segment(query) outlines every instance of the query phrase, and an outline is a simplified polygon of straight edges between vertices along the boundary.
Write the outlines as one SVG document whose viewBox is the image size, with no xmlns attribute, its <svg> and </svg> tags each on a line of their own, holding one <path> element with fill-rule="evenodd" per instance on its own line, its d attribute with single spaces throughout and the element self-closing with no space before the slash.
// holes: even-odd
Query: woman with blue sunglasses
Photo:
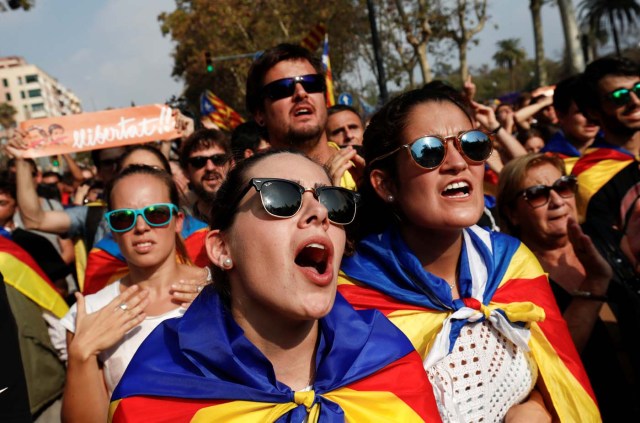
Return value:
<svg viewBox="0 0 640 423">
<path fill-rule="evenodd" d="M 565 421 L 595 421 L 600 416 L 589 383 L 551 293 L 546 275 L 531 252 L 517 240 L 502 234 L 490 232 L 475 225 L 483 211 L 483 186 L 484 164 L 492 151 L 492 135 L 476 128 L 469 104 L 457 91 L 439 82 L 433 82 L 420 89 L 404 93 L 388 103 L 373 117 L 364 134 L 364 157 L 368 164 L 363 185 L 358 189 L 364 201 L 358 218 L 356 254 L 343 260 L 338 290 L 357 308 L 374 308 L 384 312 L 409 338 L 423 359 L 424 368 L 433 386 L 440 414 L 444 421 L 551 421 L 553 416 Z"/>
<path fill-rule="evenodd" d="M 187 257 L 179 235 L 182 227 L 183 215 L 178 210 L 178 192 L 170 175 L 165 171 L 148 166 L 133 165 L 126 168 L 111 181 L 104 192 L 108 210 L 105 217 L 122 254 L 126 259 L 129 273 L 118 281 L 107 286 L 96 293 L 85 297 L 76 293 L 77 303 L 62 321 L 68 332 L 68 369 L 64 395 L 62 415 L 65 421 L 82 422 L 106 421 L 110 396 L 138 347 L 150 332 L 163 320 L 184 315 L 183 303 L 172 294 L 173 285 L 180 280 L 200 280 L 203 285 L 210 274 L 206 269 L 181 263 L 178 256 Z"/>
</svg>

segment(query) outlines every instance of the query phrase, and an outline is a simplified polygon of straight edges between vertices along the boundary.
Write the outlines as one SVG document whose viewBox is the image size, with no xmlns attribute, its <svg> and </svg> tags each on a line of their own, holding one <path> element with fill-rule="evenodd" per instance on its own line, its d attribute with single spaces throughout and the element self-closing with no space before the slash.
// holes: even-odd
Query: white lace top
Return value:
<svg viewBox="0 0 640 423">
<path fill-rule="evenodd" d="M 536 383 L 538 371 L 537 366 L 530 354 L 523 351 L 501 334 L 487 321 L 472 323 L 463 327 L 451 353 L 426 371 L 433 386 L 440 414 L 444 422 L 502 422 L 510 407 L 525 400 Z"/>
</svg>

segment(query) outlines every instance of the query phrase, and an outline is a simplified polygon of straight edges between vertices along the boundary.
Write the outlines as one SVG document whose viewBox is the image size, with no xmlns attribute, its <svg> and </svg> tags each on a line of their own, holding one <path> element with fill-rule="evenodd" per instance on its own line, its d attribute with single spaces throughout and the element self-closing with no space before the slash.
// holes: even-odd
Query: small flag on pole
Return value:
<svg viewBox="0 0 640 423">
<path fill-rule="evenodd" d="M 315 52 L 320 46 L 322 42 L 323 38 L 326 33 L 326 27 L 323 23 L 319 23 L 312 28 L 308 34 L 304 37 L 300 43 L 301 46 L 307 49 L 312 52 Z"/>
<path fill-rule="evenodd" d="M 329 55 L 329 47 L 328 34 L 325 33 L 322 60 L 324 66 L 325 72 L 326 88 L 327 86 L 326 95 L 326 102 L 328 107 L 335 105 L 335 101 L 333 85 L 333 81 L 330 62 Z"/>
<path fill-rule="evenodd" d="M 219 129 L 231 132 L 240 124 L 245 121 L 240 114 L 227 105 L 218 97 L 209 90 L 205 90 L 201 96 L 200 103 L 201 114 L 203 118 L 206 118 L 216 125 Z"/>
</svg>

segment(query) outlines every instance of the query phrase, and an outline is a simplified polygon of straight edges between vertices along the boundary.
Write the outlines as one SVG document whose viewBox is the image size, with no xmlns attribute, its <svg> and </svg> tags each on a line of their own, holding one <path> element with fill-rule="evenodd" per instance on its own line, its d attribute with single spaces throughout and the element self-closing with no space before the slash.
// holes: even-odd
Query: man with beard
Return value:
<svg viewBox="0 0 640 423">
<path fill-rule="evenodd" d="M 579 217 L 584 223 L 584 228 L 614 270 L 613 282 L 609 285 L 608 302 L 618 322 L 620 333 L 620 345 L 613 345 L 621 353 L 626 353 L 626 362 L 628 367 L 629 391 L 640 401 L 640 340 L 637 335 L 640 329 L 640 268 L 629 248 L 640 235 L 637 223 L 640 209 L 636 200 L 640 194 L 640 91 L 640 64 L 622 57 L 610 57 L 596 60 L 587 66 L 581 78 L 581 86 L 576 102 L 587 118 L 597 123 L 604 133 L 603 137 L 598 137 L 574 166 L 572 173 L 578 177 L 578 193 L 576 198 Z"/>
<path fill-rule="evenodd" d="M 180 155 L 180 164 L 189 181 L 189 186 L 196 197 L 190 206 L 190 211 L 193 216 L 205 222 L 209 221 L 210 204 L 229 171 L 233 166 L 234 162 L 232 156 L 230 142 L 227 136 L 222 131 L 211 129 L 200 129 L 189 136 L 182 147 Z"/>
<path fill-rule="evenodd" d="M 252 64 L 247 81 L 246 98 L 247 108 L 259 125 L 266 128 L 269 140 L 273 148 L 285 148 L 297 150 L 326 165 L 335 184 L 355 190 L 354 173 L 364 168 L 364 161 L 352 147 L 341 149 L 334 143 L 328 142 L 325 130 L 327 119 L 327 109 L 325 99 L 326 84 L 321 61 L 301 46 L 290 44 L 281 44 L 266 51 Z"/>
</svg>

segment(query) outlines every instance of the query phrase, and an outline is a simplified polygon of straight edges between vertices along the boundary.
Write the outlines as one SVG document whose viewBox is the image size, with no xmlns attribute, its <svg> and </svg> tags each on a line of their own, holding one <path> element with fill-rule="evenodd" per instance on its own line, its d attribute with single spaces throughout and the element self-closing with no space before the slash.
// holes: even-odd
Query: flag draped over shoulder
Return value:
<svg viewBox="0 0 640 423">
<path fill-rule="evenodd" d="M 329 47 L 328 34 L 325 33 L 324 40 L 323 48 L 322 61 L 324 68 L 325 72 L 326 92 L 326 102 L 328 107 L 335 105 L 335 100 L 331 67 L 329 55 Z"/>
<path fill-rule="evenodd" d="M 326 27 L 323 23 L 319 23 L 314 26 L 306 36 L 301 40 L 300 45 L 310 51 L 314 52 L 318 49 L 321 44 L 326 33 Z"/>
<path fill-rule="evenodd" d="M 67 313 L 69 309 L 63 298 L 50 281 L 44 272 L 27 252 L 15 243 L 0 235 L 0 270 L 4 277 L 5 283 L 10 285 L 37 304 L 43 309 L 49 311 L 59 318 L 61 318 Z"/>
<path fill-rule="evenodd" d="M 202 94 L 200 100 L 200 109 L 202 117 L 208 119 L 216 125 L 219 129 L 227 131 L 233 131 L 233 129 L 245 121 L 243 117 L 225 103 L 217 96 L 209 90 L 205 90 Z"/>
<path fill-rule="evenodd" d="M 118 280 L 128 272 L 126 261 L 112 235 L 108 234 L 96 244 L 89 254 L 85 275 L 85 283 L 82 289 L 84 295 L 96 293 L 107 285 Z M 181 234 L 189 257 L 196 266 L 206 267 L 209 263 L 204 246 L 204 239 L 209 227 L 203 222 L 187 214 L 184 220 Z"/>
<path fill-rule="evenodd" d="M 450 289 L 446 281 L 424 271 L 420 262 L 405 244 L 396 228 L 364 238 L 358 245 L 356 254 L 343 260 L 338 289 L 356 309 L 377 309 L 384 314 L 408 336 L 428 368 L 449 354 L 463 326 L 468 323 L 487 320 L 504 336 L 525 351 L 531 351 L 561 422 L 600 421 L 599 412 L 592 389 L 566 325 L 558 309 L 546 276 L 534 255 L 520 241 L 500 233 L 490 232 L 475 226 L 465 230 L 460 262 L 459 283 L 460 299 L 453 300 Z"/>
<path fill-rule="evenodd" d="M 331 312 L 319 322 L 315 377 L 310 390 L 295 392 L 277 380 L 271 362 L 245 337 L 241 328 L 237 325 L 213 288 L 209 285 L 197 298 L 182 318 L 165 321 L 142 344 L 113 394 L 109 415 L 112 422 L 154 421 L 181 422 L 237 421 L 256 422 L 303 422 L 308 415 L 310 422 L 342 422 L 346 421 L 405 422 L 440 421 L 432 390 L 419 357 L 405 336 L 381 314 L 372 310 L 356 312 L 339 294 Z"/>
</svg>

